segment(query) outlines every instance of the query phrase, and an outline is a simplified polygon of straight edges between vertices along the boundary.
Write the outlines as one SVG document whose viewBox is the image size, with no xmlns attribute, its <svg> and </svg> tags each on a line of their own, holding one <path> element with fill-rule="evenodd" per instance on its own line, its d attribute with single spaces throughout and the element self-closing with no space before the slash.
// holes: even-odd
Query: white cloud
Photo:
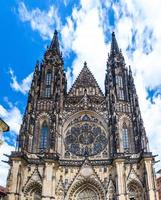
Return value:
<svg viewBox="0 0 161 200">
<path fill-rule="evenodd" d="M 9 166 L 8 164 L 3 162 L 3 161 L 7 161 L 8 159 L 4 154 L 10 155 L 11 151 L 14 151 L 15 149 L 14 147 L 10 146 L 6 143 L 4 142 L 0 147 L 0 185 L 6 186 L 6 179 L 8 174 Z"/>
<path fill-rule="evenodd" d="M 11 143 L 12 138 L 11 137 L 13 133 L 14 137 L 15 139 L 15 135 L 14 134 L 19 134 L 19 131 L 22 120 L 22 115 L 19 109 L 12 104 L 9 100 L 5 98 L 7 102 L 9 105 L 9 109 L 4 108 L 1 104 L 0 107 L 0 117 L 9 125 L 10 129 L 10 136 L 8 136 L 4 138 L 2 136 L 3 141 L 7 141 L 2 143 L 4 144 L 0 145 L 0 185 L 1 185 L 5 186 L 6 182 L 6 180 L 8 173 L 9 165 L 1 161 L 4 160 L 8 160 L 8 158 L 2 154 L 5 154 L 10 155 L 11 151 L 14 151 L 15 149 L 15 147 L 11 146 L 6 142 Z M 14 142 L 13 140 L 12 142 Z"/>
<path fill-rule="evenodd" d="M 14 107 L 9 108 L 9 110 L 8 110 L 1 105 L 0 106 L 0 117 L 10 126 L 10 130 L 16 133 L 17 135 L 19 132 L 19 131 L 22 119 L 22 115 L 20 111 L 17 107 L 13 106 Z"/>
<path fill-rule="evenodd" d="M 20 18 L 23 22 L 29 22 L 31 26 L 34 31 L 38 31 L 43 38 L 43 39 L 47 39 L 52 38 L 55 26 L 60 31 L 61 23 L 60 19 L 58 15 L 58 9 L 53 6 L 50 7 L 48 11 L 42 11 L 38 8 L 32 10 L 28 10 L 26 6 L 22 1 L 19 5 L 18 10 Z"/>
<path fill-rule="evenodd" d="M 106 74 L 104 74 L 106 66 L 107 53 L 107 49 L 106 45 L 104 41 L 105 39 L 102 27 L 101 26 L 99 8 L 100 10 L 100 5 L 99 1 L 83 1 L 85 0 L 81 1 L 81 9 L 77 8 L 73 8 L 72 16 L 68 17 L 67 19 L 67 23 L 62 29 L 62 38 L 63 46 L 68 52 L 68 48 L 73 51 L 76 55 L 76 59 L 74 61 L 72 66 L 74 78 L 74 80 L 80 71 L 83 65 L 84 61 L 87 61 L 87 64 L 91 70 L 95 75 L 96 78 L 101 86 L 102 90 L 103 89 L 102 74 L 104 78 Z M 68 39 L 68 45 L 66 45 L 67 37 Z"/>
<path fill-rule="evenodd" d="M 33 73 L 30 74 L 25 78 L 20 82 L 22 83 L 18 83 L 17 78 L 14 74 L 13 70 L 11 69 L 10 68 L 9 73 L 10 73 L 12 82 L 10 84 L 13 90 L 14 89 L 16 91 L 18 91 L 24 94 L 25 94 L 29 91 L 33 75 Z"/>
</svg>

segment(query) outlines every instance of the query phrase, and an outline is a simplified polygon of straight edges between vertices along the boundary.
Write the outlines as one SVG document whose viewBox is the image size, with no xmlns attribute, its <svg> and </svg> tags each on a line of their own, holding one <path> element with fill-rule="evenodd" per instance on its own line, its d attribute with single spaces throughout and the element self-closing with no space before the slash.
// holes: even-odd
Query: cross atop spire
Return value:
<svg viewBox="0 0 161 200">
<path fill-rule="evenodd" d="M 53 38 L 51 42 L 50 49 L 54 50 L 59 54 L 57 55 L 61 55 L 61 54 L 59 46 L 58 34 L 57 30 L 55 30 Z"/>
<path fill-rule="evenodd" d="M 119 53 L 119 49 L 115 35 L 114 31 L 112 34 L 112 38 L 111 47 L 110 55 L 115 55 Z"/>
</svg>

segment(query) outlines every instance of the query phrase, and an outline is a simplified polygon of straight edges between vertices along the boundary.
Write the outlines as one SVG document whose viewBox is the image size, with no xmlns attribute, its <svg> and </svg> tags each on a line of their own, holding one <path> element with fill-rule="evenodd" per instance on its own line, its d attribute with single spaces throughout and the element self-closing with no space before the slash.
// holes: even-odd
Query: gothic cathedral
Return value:
<svg viewBox="0 0 161 200">
<path fill-rule="evenodd" d="M 118 46 L 114 32 L 112 36 L 111 48 L 107 62 L 107 70 L 105 76 L 105 92 L 102 92 L 93 75 L 85 62 L 81 72 L 68 92 L 67 91 L 67 82 L 62 55 L 59 48 L 58 33 L 55 31 L 51 44 L 47 49 L 41 64 L 37 63 L 35 69 L 29 93 L 27 105 L 20 131 L 18 143 L 18 148 L 10 155 L 9 159 L 10 169 L 7 181 L 8 196 L 8 200 L 156 200 L 155 174 L 153 169 L 154 157 L 148 147 L 148 141 L 142 119 L 131 69 L 126 67 L 124 58 L 121 51 Z"/>
</svg>

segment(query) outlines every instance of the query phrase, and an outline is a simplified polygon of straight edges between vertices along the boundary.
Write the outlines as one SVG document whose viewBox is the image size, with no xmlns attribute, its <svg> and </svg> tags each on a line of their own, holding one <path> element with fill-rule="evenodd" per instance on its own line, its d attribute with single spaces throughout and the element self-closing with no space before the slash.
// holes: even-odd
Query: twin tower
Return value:
<svg viewBox="0 0 161 200">
<path fill-rule="evenodd" d="M 18 148 L 11 154 L 9 159 L 10 169 L 7 181 L 8 196 L 8 200 L 116 200 L 157 200 L 156 194 L 155 177 L 153 168 L 154 158 L 148 147 L 148 141 L 144 127 L 139 107 L 138 99 L 131 70 L 126 67 L 124 58 L 121 51 L 118 46 L 114 32 L 112 36 L 111 48 L 107 62 L 107 69 L 105 77 L 105 91 L 103 93 L 85 62 L 83 67 L 79 75 L 68 92 L 67 89 L 67 82 L 62 55 L 59 48 L 58 33 L 55 31 L 50 47 L 46 50 L 42 64 L 37 63 L 35 69 L 28 97 L 27 105 L 20 131 L 18 143 Z"/>
</svg>

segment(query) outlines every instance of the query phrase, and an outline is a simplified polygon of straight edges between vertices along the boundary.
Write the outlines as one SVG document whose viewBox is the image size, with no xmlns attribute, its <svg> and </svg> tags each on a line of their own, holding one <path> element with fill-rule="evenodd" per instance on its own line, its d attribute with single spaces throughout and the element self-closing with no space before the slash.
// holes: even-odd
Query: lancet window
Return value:
<svg viewBox="0 0 161 200">
<path fill-rule="evenodd" d="M 116 75 L 116 79 L 117 91 L 118 98 L 121 100 L 124 100 L 124 92 L 123 83 L 122 76 L 120 75 Z"/>
<path fill-rule="evenodd" d="M 46 122 L 47 121 L 43 122 L 40 133 L 40 149 L 42 150 L 47 148 L 48 140 L 49 131 L 48 126 Z"/>
<path fill-rule="evenodd" d="M 51 93 L 51 89 L 50 86 L 46 86 L 45 91 L 45 97 L 50 97 Z"/>
<path fill-rule="evenodd" d="M 49 70 L 46 75 L 46 85 L 51 85 L 51 71 Z"/>
<path fill-rule="evenodd" d="M 123 125 L 122 132 L 123 146 L 124 149 L 129 149 L 129 137 L 128 128 L 125 122 Z"/>
<path fill-rule="evenodd" d="M 45 88 L 45 97 L 50 97 L 51 93 L 51 83 L 52 75 L 50 70 L 49 69 L 46 75 L 46 80 L 45 85 L 46 83 Z"/>
<path fill-rule="evenodd" d="M 122 88 L 123 87 L 122 76 L 118 75 L 116 77 L 116 84 L 120 87 Z"/>
<path fill-rule="evenodd" d="M 26 192 L 25 190 L 25 200 L 41 200 L 42 198 L 41 197 L 42 189 L 40 185 L 36 183 L 36 186 L 35 184 L 34 186 L 35 183 L 31 183 L 31 185 L 29 185 L 29 189 L 28 187 Z"/>
</svg>

